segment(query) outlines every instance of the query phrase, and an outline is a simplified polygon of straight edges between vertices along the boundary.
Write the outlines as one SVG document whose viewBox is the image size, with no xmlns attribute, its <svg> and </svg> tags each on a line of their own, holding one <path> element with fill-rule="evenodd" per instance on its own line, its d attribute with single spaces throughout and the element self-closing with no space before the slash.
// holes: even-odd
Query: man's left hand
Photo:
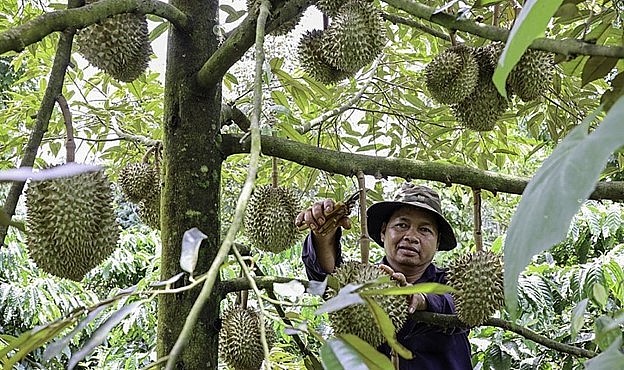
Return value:
<svg viewBox="0 0 624 370">
<path fill-rule="evenodd" d="M 427 309 L 427 303 L 425 294 L 421 293 L 417 293 L 412 295 L 407 296 L 408 310 L 410 314 L 416 311 L 423 311 Z M 398 281 L 399 286 L 408 286 L 413 284 L 408 283 L 404 274 L 399 272 L 395 272 L 391 267 L 380 263 L 379 267 L 382 271 L 390 276 L 392 280 Z"/>
</svg>

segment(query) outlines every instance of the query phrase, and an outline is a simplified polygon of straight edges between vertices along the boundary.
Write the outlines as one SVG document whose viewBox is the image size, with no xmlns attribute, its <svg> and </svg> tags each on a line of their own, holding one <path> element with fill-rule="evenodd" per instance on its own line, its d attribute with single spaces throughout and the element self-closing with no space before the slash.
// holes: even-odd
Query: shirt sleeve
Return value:
<svg viewBox="0 0 624 370">
<path fill-rule="evenodd" d="M 427 307 L 426 311 L 435 313 L 446 314 L 455 314 L 455 307 L 453 297 L 449 293 L 441 295 L 439 294 L 426 294 L 425 296 L 427 303 Z"/>
<path fill-rule="evenodd" d="M 322 281 L 324 280 L 328 273 L 329 272 L 323 270 L 318 261 L 316 250 L 312 240 L 312 233 L 310 232 L 304 241 L 302 251 L 302 258 L 306 271 L 309 280 Z M 336 234 L 336 243 L 337 247 L 336 262 L 336 266 L 342 265 L 341 243 L 340 245 L 341 232 L 340 227 Z"/>
</svg>

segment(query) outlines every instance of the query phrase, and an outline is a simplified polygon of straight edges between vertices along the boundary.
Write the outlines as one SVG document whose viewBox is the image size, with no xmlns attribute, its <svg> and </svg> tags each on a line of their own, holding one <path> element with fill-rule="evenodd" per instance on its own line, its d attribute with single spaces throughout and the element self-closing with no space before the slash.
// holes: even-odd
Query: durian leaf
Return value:
<svg viewBox="0 0 624 370">
<path fill-rule="evenodd" d="M 342 334 L 337 336 L 353 348 L 363 358 L 369 369 L 390 370 L 395 370 L 391 361 L 386 355 L 381 353 L 368 343 L 357 336 L 352 334 Z"/>
<path fill-rule="evenodd" d="M 309 283 L 306 291 L 307 293 L 312 295 L 321 296 L 324 294 L 327 287 L 329 275 L 322 281 L 309 281 Z"/>
<path fill-rule="evenodd" d="M 598 283 L 592 285 L 592 296 L 593 297 L 595 302 L 603 309 L 605 309 L 608 299 L 608 294 L 605 288 L 602 284 Z"/>
<path fill-rule="evenodd" d="M 620 353 L 620 348 L 622 344 L 622 339 L 621 337 L 614 341 L 611 345 L 607 350 L 601 353 L 597 356 L 589 360 L 585 364 L 585 370 L 593 370 L 616 369 L 620 369 L 624 361 L 624 354 Z"/>
<path fill-rule="evenodd" d="M 162 35 L 163 33 L 169 29 L 170 23 L 168 22 L 163 22 L 159 24 L 149 33 L 149 41 L 152 42 Z"/>
<path fill-rule="evenodd" d="M 368 368 L 363 359 L 350 345 L 339 338 L 331 338 L 320 349 L 321 361 L 325 370 L 367 370 Z"/>
<path fill-rule="evenodd" d="M 583 326 L 585 321 L 585 317 L 584 317 L 586 310 L 588 299 L 584 299 L 577 303 L 577 304 L 572 311 L 570 322 L 571 338 L 573 340 L 575 340 L 580 330 Z"/>
<path fill-rule="evenodd" d="M 596 56 L 590 56 L 586 62 L 583 68 L 582 75 L 582 86 L 584 86 L 588 83 L 603 77 L 607 75 L 615 66 L 619 59 L 614 57 Z"/>
<path fill-rule="evenodd" d="M 302 283 L 296 280 L 292 280 L 287 283 L 274 283 L 273 288 L 274 292 L 282 296 L 285 296 L 290 298 L 292 297 L 296 298 L 301 296 L 305 292 L 305 288 Z"/>
<path fill-rule="evenodd" d="M 43 358 L 45 361 L 49 361 L 60 353 L 64 349 L 66 348 L 73 337 L 79 332 L 83 329 L 103 311 L 108 305 L 102 305 L 91 312 L 87 315 L 85 319 L 80 322 L 70 333 L 58 340 L 54 342 L 47 346 L 43 354 Z"/>
<path fill-rule="evenodd" d="M 374 289 L 370 289 L 360 292 L 360 295 L 364 296 L 385 295 L 410 295 L 420 293 L 443 294 L 453 292 L 453 288 L 444 284 L 427 282 L 429 283 L 422 283 L 401 287 L 393 287 Z"/>
<path fill-rule="evenodd" d="M 73 354 L 68 363 L 67 369 L 71 370 L 95 348 L 106 340 L 110 331 L 129 314 L 135 309 L 143 303 L 143 301 L 135 301 L 123 307 L 111 315 L 91 336 L 86 344 L 77 352 Z"/>
<path fill-rule="evenodd" d="M 185 271 L 192 275 L 196 266 L 199 254 L 199 249 L 203 240 L 208 236 L 195 227 L 184 232 L 182 243 L 180 261 L 180 267 Z"/>
<path fill-rule="evenodd" d="M 362 297 L 368 306 L 377 324 L 381 330 L 383 335 L 387 341 L 388 345 L 401 357 L 407 359 L 412 359 L 413 357 L 412 352 L 397 341 L 396 334 L 396 328 L 386 311 L 373 299 L 369 297 Z"/>
<path fill-rule="evenodd" d="M 624 315 L 620 317 L 620 320 L 615 320 L 610 317 L 605 315 L 597 318 L 594 323 L 595 338 L 594 341 L 595 343 L 601 351 L 606 351 L 610 346 L 613 342 L 622 337 L 622 332 L 619 326 L 623 321 Z"/>
<path fill-rule="evenodd" d="M 497 66 L 494 72 L 493 81 L 500 93 L 504 96 L 506 96 L 505 88 L 507 77 L 533 40 L 543 35 L 546 28 L 550 20 L 562 2 L 562 0 L 528 0 L 523 6 L 521 11 L 513 25 L 504 49 L 501 55 Z"/>
<path fill-rule="evenodd" d="M 601 172 L 612 152 L 624 144 L 624 130 L 622 130 L 620 117 L 624 116 L 624 99 L 620 98 L 601 123 L 591 134 L 587 133 L 589 124 L 595 117 L 590 117 L 567 135 L 555 149 L 528 184 L 511 222 L 505 243 L 504 253 L 505 297 L 507 306 L 512 315 L 517 315 L 517 295 L 518 277 L 533 255 L 548 249 L 562 240 L 566 235 L 571 221 L 583 202 L 587 199 L 593 190 Z"/>
<path fill-rule="evenodd" d="M 30 353 L 57 335 L 63 330 L 73 323 L 73 320 L 67 319 L 54 322 L 47 325 L 32 329 L 20 335 L 16 340 L 11 342 L 4 348 L 0 349 L 0 359 L 6 357 L 9 352 L 16 349 L 18 351 L 8 359 L 4 364 L 4 369 L 8 370 L 12 369 L 13 365 L 22 360 Z"/>
<path fill-rule="evenodd" d="M 364 302 L 360 296 L 356 291 L 361 287 L 361 284 L 347 284 L 341 289 L 336 296 L 328 300 L 320 307 L 316 310 L 315 314 L 319 315 L 324 313 L 336 311 L 355 304 L 363 304 Z"/>
</svg>

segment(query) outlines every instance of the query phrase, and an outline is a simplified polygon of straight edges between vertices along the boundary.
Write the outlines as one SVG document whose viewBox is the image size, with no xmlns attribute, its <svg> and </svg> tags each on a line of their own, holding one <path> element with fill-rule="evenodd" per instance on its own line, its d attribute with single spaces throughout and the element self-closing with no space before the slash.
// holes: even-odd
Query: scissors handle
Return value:
<svg viewBox="0 0 624 370">
<path fill-rule="evenodd" d="M 346 216 L 350 214 L 351 210 L 359 196 L 359 191 L 352 195 L 344 201 L 340 201 L 335 203 L 334 208 L 331 212 L 325 214 L 325 222 L 316 232 L 323 236 L 327 234 L 328 229 L 335 228 L 339 220 Z M 309 228 L 309 224 L 303 224 L 298 227 L 298 231 L 303 231 Z"/>
</svg>

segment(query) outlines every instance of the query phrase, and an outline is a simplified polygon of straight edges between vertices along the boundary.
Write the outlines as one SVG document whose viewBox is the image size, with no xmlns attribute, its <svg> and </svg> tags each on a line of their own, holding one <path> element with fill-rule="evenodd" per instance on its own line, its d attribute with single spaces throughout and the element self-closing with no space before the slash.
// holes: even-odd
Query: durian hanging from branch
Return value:
<svg viewBox="0 0 624 370">
<path fill-rule="evenodd" d="M 101 168 L 95 171 L 82 173 L 77 175 L 30 182 L 26 191 L 27 219 L 26 217 L 27 244 L 29 255 L 40 269 L 59 277 L 79 281 L 91 270 L 111 255 L 116 247 L 119 236 L 119 229 L 112 203 L 113 199 L 111 184 Z M 67 141 L 66 145 L 68 162 L 72 162 L 74 157 L 73 130 L 71 116 L 63 98 L 58 100 L 64 115 L 67 132 Z"/>
<path fill-rule="evenodd" d="M 332 18 L 331 22 L 325 30 L 317 30 L 309 31 L 302 37 L 298 49 L 299 60 L 303 69 L 313 78 L 325 84 L 332 84 L 354 75 L 359 70 L 374 60 L 381 52 L 387 40 L 384 21 L 381 11 L 374 6 L 372 2 L 364 0 L 351 0 L 347 1 L 327 1 L 317 4 L 326 15 Z"/>
<path fill-rule="evenodd" d="M 112 16 L 102 21 L 79 30 L 76 35 L 75 42 L 78 47 L 78 52 L 92 65 L 105 72 L 115 79 L 124 82 L 131 82 L 140 76 L 147 68 L 152 50 L 149 39 L 147 20 L 145 14 L 131 13 L 125 13 Z M 98 0 L 86 0 L 87 5 Z"/>
</svg>

